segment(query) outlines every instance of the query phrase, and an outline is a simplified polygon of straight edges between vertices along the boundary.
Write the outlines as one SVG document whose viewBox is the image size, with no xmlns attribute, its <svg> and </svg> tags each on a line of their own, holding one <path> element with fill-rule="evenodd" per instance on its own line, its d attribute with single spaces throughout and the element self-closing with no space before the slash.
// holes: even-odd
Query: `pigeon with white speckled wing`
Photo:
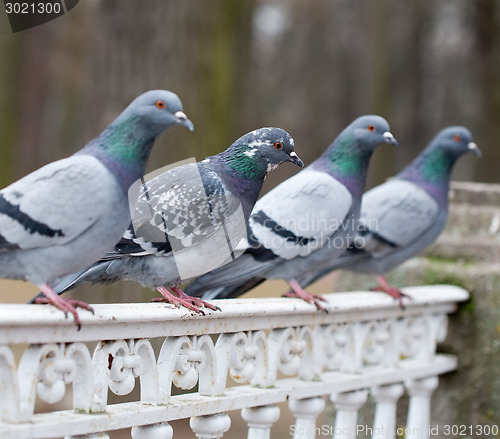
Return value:
<svg viewBox="0 0 500 439">
<path fill-rule="evenodd" d="M 303 166 L 302 162 L 294 151 L 293 140 L 287 132 L 278 128 L 261 128 L 243 136 L 224 152 L 199 162 L 180 166 L 159 175 L 142 186 L 136 208 L 132 215 L 133 224 L 113 251 L 84 271 L 67 276 L 59 281 L 53 288 L 60 294 L 86 282 L 109 283 L 119 280 L 130 280 L 158 290 L 162 296 L 159 300 L 183 306 L 198 312 L 204 307 L 216 309 L 213 305 L 187 295 L 179 288 L 179 284 L 231 261 L 235 256 L 236 246 L 245 235 L 247 221 L 258 196 L 267 173 L 280 164 L 287 161 Z"/>
<path fill-rule="evenodd" d="M 345 252 L 356 229 L 362 193 L 364 189 L 367 169 L 373 151 L 380 145 L 386 143 L 396 143 L 385 120 L 378 116 L 364 116 L 357 119 L 348 126 L 342 132 L 318 159 L 301 172 L 285 181 L 269 192 L 257 202 L 249 221 L 249 242 L 245 244 L 245 253 L 235 261 L 199 278 L 186 288 L 188 293 L 205 298 L 226 298 L 238 296 L 267 279 L 285 279 L 293 289 L 291 296 L 301 298 L 323 309 L 320 302 L 322 298 L 304 291 L 295 279 L 315 269 L 321 261 L 320 254 L 335 259 Z"/>
<path fill-rule="evenodd" d="M 0 191 L 0 277 L 29 280 L 40 288 L 43 294 L 39 302 L 44 300 L 64 311 L 72 313 L 78 326 L 79 320 L 75 305 L 90 309 L 85 303 L 61 298 L 47 285 L 61 276 L 83 268 L 94 262 L 113 247 L 129 224 L 128 188 L 142 176 L 152 147 L 157 137 L 168 127 L 180 124 L 192 130 L 192 124 L 182 111 L 182 104 L 176 95 L 168 91 L 154 90 L 143 94 L 134 100 L 110 126 L 73 156 L 46 165 Z"/>
</svg>

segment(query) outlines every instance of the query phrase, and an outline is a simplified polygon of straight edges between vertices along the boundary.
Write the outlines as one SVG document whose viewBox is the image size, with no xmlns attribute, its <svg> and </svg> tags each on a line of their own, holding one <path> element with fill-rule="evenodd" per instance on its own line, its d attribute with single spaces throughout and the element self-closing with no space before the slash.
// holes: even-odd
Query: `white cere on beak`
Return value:
<svg viewBox="0 0 500 439">
<path fill-rule="evenodd" d="M 472 152 L 478 156 L 480 157 L 481 156 L 481 152 L 478 147 L 476 143 L 474 142 L 469 142 L 467 146 L 468 150 Z"/>
<path fill-rule="evenodd" d="M 182 111 L 178 111 L 174 113 L 174 116 L 179 120 L 181 124 L 191 131 L 195 130 L 194 129 L 194 126 L 192 122 L 187 118 L 186 114 Z"/>
<path fill-rule="evenodd" d="M 289 155 L 291 157 L 296 158 L 299 156 L 295 153 L 297 152 L 292 151 Z"/>
<path fill-rule="evenodd" d="M 176 115 L 174 116 L 180 120 L 185 121 L 187 120 L 187 117 L 185 113 L 181 111 L 177 111 L 174 115 Z"/>
<path fill-rule="evenodd" d="M 387 131 L 383 133 L 383 137 L 384 137 L 387 143 L 391 143 L 395 145 L 397 145 L 397 142 L 393 135 L 388 131 Z"/>
</svg>

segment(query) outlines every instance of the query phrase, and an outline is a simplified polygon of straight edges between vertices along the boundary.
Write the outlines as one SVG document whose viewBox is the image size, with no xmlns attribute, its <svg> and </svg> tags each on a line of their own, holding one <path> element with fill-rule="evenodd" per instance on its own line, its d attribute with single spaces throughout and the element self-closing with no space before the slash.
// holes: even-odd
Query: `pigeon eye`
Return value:
<svg viewBox="0 0 500 439">
<path fill-rule="evenodd" d="M 455 142 L 459 142 L 461 139 L 459 135 L 455 135 L 454 134 L 453 139 Z"/>
<path fill-rule="evenodd" d="M 160 109 L 164 109 L 165 107 L 165 102 L 163 100 L 160 100 L 156 101 L 156 107 Z"/>
<path fill-rule="evenodd" d="M 368 127 L 367 127 L 369 131 L 373 131 L 371 132 L 375 131 L 375 126 L 373 125 L 368 125 Z"/>
<path fill-rule="evenodd" d="M 283 146 L 281 142 L 275 142 L 274 145 L 275 148 L 279 150 L 280 150 L 284 147 Z"/>
</svg>

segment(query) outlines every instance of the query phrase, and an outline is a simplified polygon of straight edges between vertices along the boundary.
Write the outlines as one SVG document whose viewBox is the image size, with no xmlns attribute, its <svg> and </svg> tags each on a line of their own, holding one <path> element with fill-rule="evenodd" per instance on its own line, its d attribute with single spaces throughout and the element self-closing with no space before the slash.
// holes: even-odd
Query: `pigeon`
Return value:
<svg viewBox="0 0 500 439">
<path fill-rule="evenodd" d="M 266 175 L 280 164 L 289 161 L 303 168 L 303 163 L 294 150 L 294 141 L 286 131 L 278 128 L 261 128 L 244 135 L 232 144 L 226 151 L 197 163 L 187 164 L 168 170 L 142 185 L 131 225 L 113 251 L 87 269 L 60 279 L 53 289 L 61 294 L 83 283 L 110 283 L 120 280 L 135 281 L 146 287 L 157 289 L 162 297 L 153 301 L 164 301 L 202 313 L 204 307 L 214 310 L 219 308 L 197 298 L 189 297 L 179 288 L 180 284 L 233 260 L 239 254 L 237 246 L 246 233 L 246 224 L 260 191 Z"/>
<path fill-rule="evenodd" d="M 369 115 L 360 117 L 347 126 L 319 158 L 299 173 L 283 182 L 265 195 L 256 203 L 248 223 L 248 240 L 240 245 L 246 250 L 238 259 L 197 279 L 186 288 L 188 293 L 205 299 L 237 297 L 267 279 L 285 279 L 293 290 L 288 296 L 302 298 L 322 311 L 322 297 L 307 293 L 295 280 L 316 267 L 318 257 L 336 259 L 346 250 L 354 238 L 369 161 L 376 147 L 385 143 L 396 144 L 394 136 L 390 133 L 387 121 L 379 116 Z"/>
<path fill-rule="evenodd" d="M 96 261 L 114 246 L 130 223 L 128 192 L 130 185 L 143 175 L 150 152 L 157 137 L 168 127 L 180 125 L 192 130 L 193 126 L 182 110 L 182 104 L 178 97 L 170 91 L 154 90 L 140 95 L 97 137 L 89 142 L 85 147 L 70 157 L 50 163 L 17 181 L 0 191 L 0 277 L 27 280 L 38 286 L 44 295 L 37 302 L 49 303 L 74 316 L 75 323 L 81 327 L 76 307 L 90 308 L 87 303 L 61 298 L 48 285 L 59 277 L 81 269 Z"/>
<path fill-rule="evenodd" d="M 433 243 L 445 227 L 448 215 L 448 197 L 451 173 L 454 165 L 458 158 L 469 151 L 480 157 L 480 150 L 473 141 L 469 130 L 461 126 L 451 126 L 440 131 L 418 157 L 396 176 L 384 183 L 370 190 L 363 196 L 360 218 L 359 238 L 340 259 L 329 261 L 326 267 L 306 274 L 297 280 L 302 287 L 306 287 L 334 269 L 343 268 L 355 272 L 375 275 L 379 286 L 373 290 L 385 292 L 399 301 L 400 306 L 404 308 L 402 300 L 405 296 L 400 290 L 389 285 L 383 274 L 389 271 L 420 252 Z"/>
</svg>

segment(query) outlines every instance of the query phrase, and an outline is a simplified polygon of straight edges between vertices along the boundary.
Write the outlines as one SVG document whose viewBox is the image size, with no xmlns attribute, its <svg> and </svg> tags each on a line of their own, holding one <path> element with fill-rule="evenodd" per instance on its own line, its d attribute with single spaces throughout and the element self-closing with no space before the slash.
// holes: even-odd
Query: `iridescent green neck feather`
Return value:
<svg viewBox="0 0 500 439">
<path fill-rule="evenodd" d="M 257 199 L 268 170 L 267 161 L 255 154 L 245 154 L 250 149 L 245 145 L 233 145 L 232 147 L 214 157 L 210 157 L 210 160 L 214 166 L 222 166 L 223 170 L 220 174 L 226 185 L 230 188 L 233 193 L 237 194 L 242 202 L 242 206 L 246 217 L 250 216 L 251 208 Z"/>
<path fill-rule="evenodd" d="M 122 114 L 97 137 L 87 144 L 78 154 L 85 154 L 92 155 L 99 159 L 115 176 L 124 190 L 127 191 L 131 184 L 140 178 L 144 173 L 147 161 L 155 141 L 159 133 L 147 126 L 141 118 L 135 115 L 130 115 Z"/>
<path fill-rule="evenodd" d="M 354 197 L 360 198 L 364 190 L 367 170 L 372 151 L 368 148 L 362 148 L 357 142 L 353 132 L 342 133 L 325 152 L 312 164 L 313 168 L 326 172 L 345 185 Z"/>
</svg>

